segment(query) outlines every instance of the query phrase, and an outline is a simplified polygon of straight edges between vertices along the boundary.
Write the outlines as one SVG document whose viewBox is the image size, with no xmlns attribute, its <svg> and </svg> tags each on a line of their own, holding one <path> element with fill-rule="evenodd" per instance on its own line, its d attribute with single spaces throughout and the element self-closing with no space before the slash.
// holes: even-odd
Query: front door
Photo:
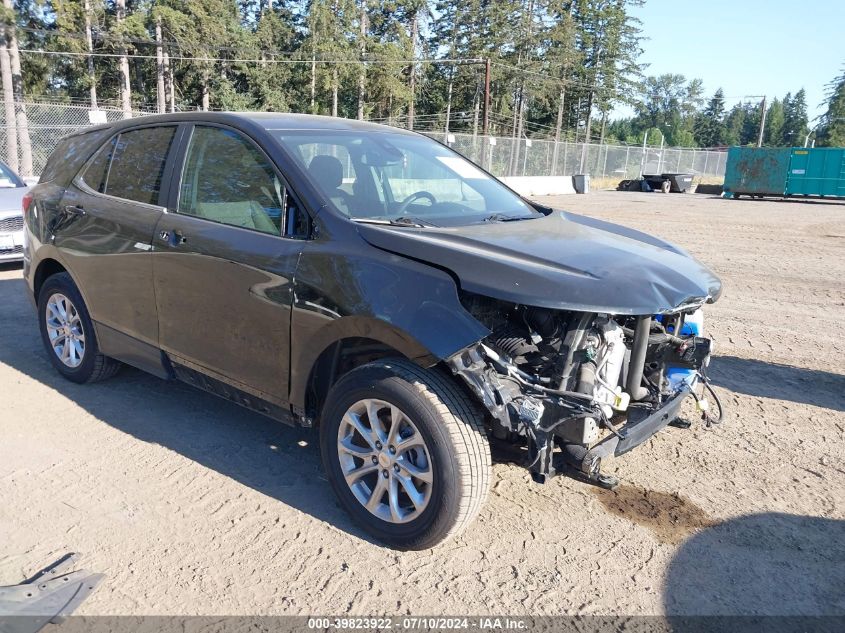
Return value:
<svg viewBox="0 0 845 633">
<path fill-rule="evenodd" d="M 304 241 L 285 235 L 286 216 L 292 212 L 293 202 L 267 155 L 249 138 L 230 128 L 211 125 L 195 125 L 187 138 L 178 190 L 173 187 L 169 212 L 161 217 L 154 236 L 154 279 L 159 321 L 159 344 L 172 360 L 278 404 L 287 403 L 290 342 L 290 314 L 293 297 L 292 279 Z"/>
</svg>

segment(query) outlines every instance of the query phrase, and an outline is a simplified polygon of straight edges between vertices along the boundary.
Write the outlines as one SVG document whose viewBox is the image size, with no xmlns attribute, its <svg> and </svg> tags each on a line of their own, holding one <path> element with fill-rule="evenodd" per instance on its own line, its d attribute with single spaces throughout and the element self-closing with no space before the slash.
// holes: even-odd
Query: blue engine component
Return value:
<svg viewBox="0 0 845 633">
<path fill-rule="evenodd" d="M 696 386 L 698 378 L 697 371 L 692 369 L 681 367 L 667 367 L 665 374 L 666 378 L 669 383 L 670 390 L 674 392 L 681 388 L 685 383 L 691 388 Z M 695 313 L 685 320 L 681 332 L 681 336 L 702 336 L 703 317 L 699 309 Z M 674 326 L 668 326 L 666 330 L 670 333 L 674 333 Z M 655 319 L 659 322 L 663 321 L 662 315 L 656 315 Z"/>
</svg>

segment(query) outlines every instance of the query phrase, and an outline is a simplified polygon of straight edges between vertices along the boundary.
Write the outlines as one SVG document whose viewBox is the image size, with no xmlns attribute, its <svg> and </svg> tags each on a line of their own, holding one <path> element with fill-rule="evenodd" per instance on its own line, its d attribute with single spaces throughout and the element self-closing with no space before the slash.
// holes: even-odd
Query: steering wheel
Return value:
<svg viewBox="0 0 845 633">
<path fill-rule="evenodd" d="M 411 203 L 419 199 L 425 199 L 429 200 L 432 206 L 437 204 L 437 200 L 430 192 L 424 191 L 419 191 L 410 195 L 402 201 L 396 211 L 397 215 L 404 215 Z"/>
</svg>

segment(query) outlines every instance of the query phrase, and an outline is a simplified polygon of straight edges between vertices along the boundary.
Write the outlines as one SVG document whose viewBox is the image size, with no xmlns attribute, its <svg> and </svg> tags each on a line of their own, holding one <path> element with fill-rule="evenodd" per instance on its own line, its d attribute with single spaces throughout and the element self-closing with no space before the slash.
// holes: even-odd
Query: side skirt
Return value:
<svg viewBox="0 0 845 633">
<path fill-rule="evenodd" d="M 298 422 L 305 426 L 310 426 L 306 419 L 298 417 L 287 407 L 270 401 L 218 379 L 212 377 L 201 371 L 187 366 L 179 359 L 169 356 L 155 346 L 145 343 L 99 322 L 94 322 L 100 350 L 103 354 L 166 380 L 176 379 L 237 404 L 243 407 L 294 427 Z"/>
<path fill-rule="evenodd" d="M 135 367 L 163 379 L 170 379 L 174 377 L 168 361 L 164 354 L 156 347 L 121 332 L 111 327 L 95 321 L 94 325 L 100 350 L 105 355 Z"/>
<path fill-rule="evenodd" d="M 290 410 L 242 390 L 224 382 L 211 377 L 201 372 L 179 364 L 174 360 L 172 366 L 176 378 L 181 381 L 217 396 L 228 400 L 243 407 L 294 427 L 297 423 L 297 419 Z"/>
</svg>

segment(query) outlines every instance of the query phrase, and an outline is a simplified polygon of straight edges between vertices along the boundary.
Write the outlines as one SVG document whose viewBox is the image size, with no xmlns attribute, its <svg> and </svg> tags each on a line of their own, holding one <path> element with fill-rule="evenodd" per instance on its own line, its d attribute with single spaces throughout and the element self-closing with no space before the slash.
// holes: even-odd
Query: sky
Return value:
<svg viewBox="0 0 845 633">
<path fill-rule="evenodd" d="M 845 0 L 646 0 L 644 7 L 631 9 L 631 13 L 641 20 L 644 37 L 642 62 L 649 64 L 645 74 L 679 73 L 688 78 L 702 78 L 708 99 L 720 86 L 725 91 L 727 109 L 742 100 L 759 102 L 760 98 L 749 98 L 745 96 L 767 95 L 769 100 L 805 88 L 810 119 L 822 114 L 825 85 L 840 74 L 845 64 Z M 629 116 L 631 111 L 619 110 L 617 116 Z"/>
</svg>

